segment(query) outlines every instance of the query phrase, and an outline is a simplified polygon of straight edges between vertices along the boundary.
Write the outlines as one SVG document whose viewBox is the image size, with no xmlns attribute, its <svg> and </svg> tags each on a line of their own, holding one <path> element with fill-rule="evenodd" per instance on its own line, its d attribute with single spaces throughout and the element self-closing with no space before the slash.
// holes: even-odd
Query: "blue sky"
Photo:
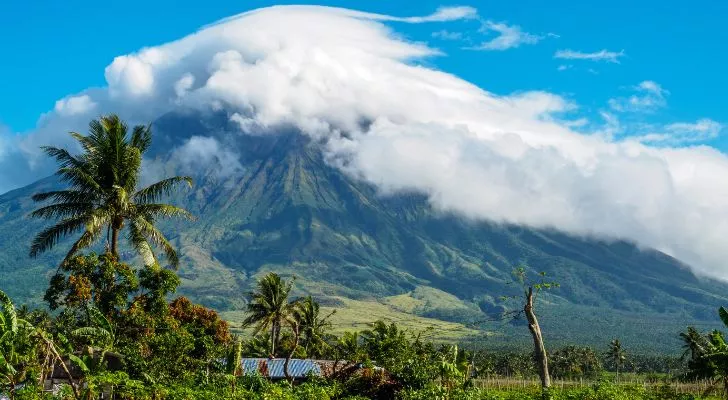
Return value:
<svg viewBox="0 0 728 400">
<path fill-rule="evenodd" d="M 728 91 L 728 80 L 726 76 L 728 32 L 722 25 L 728 16 L 728 1 L 630 1 L 590 2 L 525 0 L 518 2 L 485 2 L 455 3 L 477 7 L 481 19 L 521 26 L 522 31 L 535 35 L 555 34 L 560 37 L 546 37 L 536 43 L 500 51 L 475 51 L 462 48 L 490 39 L 496 34 L 479 32 L 482 22 L 473 20 L 444 23 L 416 24 L 389 23 L 396 31 L 415 41 L 425 41 L 447 54 L 427 61 L 438 68 L 453 73 L 490 91 L 501 94 L 529 90 L 544 90 L 561 95 L 578 103 L 581 112 L 592 116 L 601 109 L 608 109 L 608 99 L 633 95 L 630 88 L 645 80 L 657 82 L 669 93 L 664 106 L 650 113 L 630 114 L 622 118 L 640 121 L 666 123 L 710 118 L 721 123 L 728 121 L 725 95 Z M 62 2 L 7 2 L 0 13 L 0 47 L 5 55 L 0 67 L 0 87 L 4 88 L 0 101 L 0 122 L 16 133 L 32 129 L 41 114 L 53 108 L 56 100 L 89 87 L 105 85 L 103 70 L 116 56 L 179 38 L 215 20 L 251 9 L 280 3 L 264 1 L 141 1 L 135 0 L 102 2 L 82 0 L 71 0 Z M 439 7 L 455 4 L 432 1 L 336 1 L 323 4 L 399 16 L 426 15 Z M 604 49 L 625 54 L 619 64 L 584 60 L 560 60 L 553 57 L 560 48 L 590 53 Z M 434 39 L 431 33 L 443 30 L 457 33 L 471 41 Z M 711 143 L 723 150 L 724 144 L 719 140 Z M 572 66 L 564 72 L 556 69 L 561 65 Z"/>
</svg>

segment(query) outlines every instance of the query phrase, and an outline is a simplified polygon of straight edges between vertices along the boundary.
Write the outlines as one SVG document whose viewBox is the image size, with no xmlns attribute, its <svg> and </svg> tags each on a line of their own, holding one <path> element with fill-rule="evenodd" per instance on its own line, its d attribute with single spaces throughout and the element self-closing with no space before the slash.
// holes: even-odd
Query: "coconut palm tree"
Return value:
<svg viewBox="0 0 728 400">
<path fill-rule="evenodd" d="M 84 151 L 77 156 L 64 149 L 53 147 L 42 147 L 46 154 L 56 159 L 59 166 L 57 174 L 63 182 L 69 185 L 67 189 L 38 193 L 32 199 L 39 202 L 49 201 L 53 203 L 33 211 L 31 217 L 58 220 L 56 224 L 40 232 L 32 242 L 30 256 L 34 257 L 52 248 L 64 237 L 83 231 L 80 237 L 74 242 L 63 261 L 67 261 L 80 250 L 89 247 L 105 235 L 110 252 L 118 257 L 118 238 L 123 228 L 127 227 L 127 239 L 148 265 L 155 263 L 156 259 L 149 244 L 154 244 L 162 248 L 170 264 L 176 267 L 179 261 L 175 250 L 162 233 L 155 227 L 157 219 L 177 216 L 192 218 L 188 212 L 181 208 L 158 202 L 163 196 L 168 195 L 180 184 L 192 185 L 191 178 L 178 176 L 165 179 L 144 188 L 138 189 L 143 154 L 147 151 L 151 143 L 152 134 L 149 126 L 135 126 L 130 133 L 127 125 L 117 116 L 112 114 L 90 122 L 88 136 L 71 131 L 71 136 L 78 142 Z"/>
<path fill-rule="evenodd" d="M 324 349 L 328 345 L 326 341 L 327 336 L 327 332 L 331 327 L 329 319 L 336 311 L 336 309 L 321 318 L 320 311 L 320 306 L 310 295 L 299 301 L 296 315 L 300 328 L 302 344 L 308 357 L 320 357 Z"/>
<path fill-rule="evenodd" d="M 622 347 L 621 343 L 618 339 L 614 339 L 611 343 L 610 341 L 609 349 L 605 355 L 615 368 L 616 374 L 616 379 L 619 380 L 619 372 L 621 367 L 625 365 L 626 359 L 626 351 Z"/>
<path fill-rule="evenodd" d="M 250 293 L 250 300 L 248 304 L 247 311 L 249 314 L 243 322 L 243 327 L 246 328 L 255 325 L 254 336 L 265 330 L 270 329 L 271 342 L 270 345 L 270 355 L 274 357 L 277 345 L 279 341 L 281 328 L 283 324 L 291 314 L 296 303 L 290 303 L 288 299 L 291 290 L 293 286 L 293 280 L 284 282 L 278 274 L 270 272 L 257 282 L 256 290 Z"/>
</svg>

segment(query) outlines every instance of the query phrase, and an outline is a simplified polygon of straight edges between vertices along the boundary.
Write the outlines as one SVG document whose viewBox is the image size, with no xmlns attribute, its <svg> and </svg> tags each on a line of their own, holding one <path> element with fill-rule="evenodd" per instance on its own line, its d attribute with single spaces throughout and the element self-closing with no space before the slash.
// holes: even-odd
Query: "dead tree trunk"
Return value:
<svg viewBox="0 0 728 400">
<path fill-rule="evenodd" d="M 526 302 L 524 308 L 524 312 L 528 322 L 528 326 L 533 339 L 536 359 L 538 366 L 542 388 L 546 393 L 551 385 L 551 381 L 548 366 L 548 359 L 541 331 L 534 309 L 533 298 L 533 288 L 529 286 L 526 298 Z"/>
<path fill-rule="evenodd" d="M 78 389 L 78 385 L 74 381 L 73 376 L 52 342 L 51 340 L 46 337 L 41 332 L 38 336 L 45 342 L 54 358 L 58 361 L 62 369 L 69 379 L 69 383 L 74 395 L 75 400 L 80 398 L 80 394 Z"/>
</svg>

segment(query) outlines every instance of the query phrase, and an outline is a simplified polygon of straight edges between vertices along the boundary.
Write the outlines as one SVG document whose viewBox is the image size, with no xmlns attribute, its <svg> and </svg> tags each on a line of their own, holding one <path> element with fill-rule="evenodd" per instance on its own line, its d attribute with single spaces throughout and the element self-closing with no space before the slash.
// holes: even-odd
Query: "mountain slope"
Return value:
<svg viewBox="0 0 728 400">
<path fill-rule="evenodd" d="M 243 169 L 232 174 L 220 174 L 215 164 L 195 169 L 196 188 L 171 199 L 199 216 L 197 222 L 171 222 L 162 226 L 182 253 L 182 292 L 223 311 L 235 320 L 244 306 L 244 295 L 256 274 L 271 270 L 297 275 L 299 292 L 316 294 L 328 306 L 376 304 L 400 316 L 404 313 L 458 323 L 470 335 L 476 327 L 494 333 L 486 340 L 496 343 L 527 343 L 525 327 L 497 319 L 501 311 L 518 305 L 501 302 L 501 296 L 519 293 L 510 283 L 512 267 L 525 262 L 532 272 L 544 271 L 562 287 L 543 296 L 541 308 L 547 339 L 557 343 L 575 341 L 603 346 L 613 336 L 642 349 L 676 351 L 676 334 L 688 324 L 712 325 L 717 307 L 728 303 L 726 284 L 696 278 L 684 265 L 662 253 L 641 250 L 628 243 L 570 237 L 561 233 L 471 221 L 434 211 L 419 193 L 382 196 L 373 187 L 350 177 L 326 163 L 320 145 L 293 131 L 264 136 L 243 135 L 227 126 L 227 117 L 171 114 L 156 122 L 154 162 L 167 172 L 181 167 L 169 149 L 195 135 L 215 136 L 239 154 Z M 39 303 L 49 275 L 60 258 L 60 249 L 33 261 L 27 257 L 28 242 L 45 223 L 25 218 L 33 206 L 30 195 L 58 184 L 52 177 L 0 196 L 0 287 L 18 300 Z M 654 335 L 665 338 L 655 342 Z"/>
</svg>

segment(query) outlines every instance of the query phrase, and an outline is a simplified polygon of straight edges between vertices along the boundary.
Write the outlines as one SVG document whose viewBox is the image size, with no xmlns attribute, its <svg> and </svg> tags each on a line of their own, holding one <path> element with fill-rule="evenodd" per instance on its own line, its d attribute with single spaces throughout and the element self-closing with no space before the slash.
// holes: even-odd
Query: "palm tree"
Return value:
<svg viewBox="0 0 728 400">
<path fill-rule="evenodd" d="M 303 345 L 307 356 L 312 357 L 320 357 L 324 347 L 328 345 L 326 341 L 327 335 L 327 331 L 332 327 L 329 318 L 337 311 L 335 310 L 323 317 L 320 316 L 320 305 L 310 296 L 308 296 L 299 301 L 298 310 L 296 315 L 299 323 Z"/>
<path fill-rule="evenodd" d="M 368 356 L 366 351 L 362 346 L 359 334 L 359 332 L 351 332 L 347 331 L 337 339 L 335 346 L 336 359 L 345 359 L 352 362 L 357 362 L 364 361 Z"/>
<path fill-rule="evenodd" d="M 288 298 L 293 285 L 293 280 L 284 282 L 278 274 L 270 272 L 257 282 L 256 290 L 250 294 L 250 300 L 248 304 L 247 310 L 249 314 L 243 322 L 243 328 L 255 325 L 254 336 L 265 330 L 270 329 L 271 342 L 270 345 L 270 355 L 274 357 L 279 338 L 282 325 L 291 314 L 295 304 L 289 303 Z"/>
<path fill-rule="evenodd" d="M 625 364 L 626 360 L 626 351 L 622 347 L 621 343 L 618 339 L 614 339 L 610 344 L 609 349 L 606 354 L 606 356 L 611 362 L 614 365 L 616 373 L 616 379 L 618 382 L 619 376 L 619 372 L 620 368 Z"/>
<path fill-rule="evenodd" d="M 192 185 L 192 178 L 178 176 L 165 179 L 144 188 L 138 189 L 142 157 L 150 146 L 152 133 L 149 126 L 135 126 L 129 136 L 127 125 L 114 114 L 90 122 L 88 136 L 71 131 L 71 136 L 79 143 L 83 150 L 82 154 L 74 156 L 65 149 L 53 147 L 42 147 L 46 154 L 56 159 L 59 165 L 57 174 L 70 188 L 33 195 L 33 200 L 40 202 L 49 200 L 53 203 L 35 210 L 30 216 L 45 219 L 60 219 L 56 224 L 40 232 L 32 242 L 30 256 L 34 257 L 52 248 L 64 237 L 83 230 L 82 234 L 72 245 L 63 262 L 68 260 L 81 249 L 89 247 L 100 239 L 105 232 L 109 251 L 118 258 L 118 236 L 127 223 L 127 237 L 133 248 L 143 257 L 146 264 L 150 265 L 157 262 L 149 243 L 162 247 L 171 266 L 177 267 L 179 261 L 175 250 L 166 238 L 155 226 L 156 219 L 179 216 L 192 219 L 191 215 L 184 209 L 158 202 L 162 196 L 168 195 L 180 184 Z"/>
</svg>

